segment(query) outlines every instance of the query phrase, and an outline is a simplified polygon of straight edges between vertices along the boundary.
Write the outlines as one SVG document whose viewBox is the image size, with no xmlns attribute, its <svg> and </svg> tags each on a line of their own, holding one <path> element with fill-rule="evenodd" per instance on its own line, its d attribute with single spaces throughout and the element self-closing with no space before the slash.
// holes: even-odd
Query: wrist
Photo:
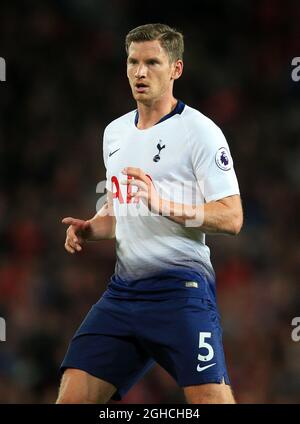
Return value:
<svg viewBox="0 0 300 424">
<path fill-rule="evenodd" d="M 85 241 L 91 241 L 95 240 L 95 231 L 94 227 L 95 223 L 94 224 L 92 219 L 90 220 L 85 221 L 86 225 L 86 227 L 83 233 L 84 242 Z"/>
<path fill-rule="evenodd" d="M 159 201 L 159 214 L 163 216 L 169 217 L 174 220 L 174 217 L 176 217 L 176 222 L 177 222 L 182 219 L 182 210 L 177 206 L 181 206 L 172 201 L 165 199 L 160 198 Z"/>
</svg>

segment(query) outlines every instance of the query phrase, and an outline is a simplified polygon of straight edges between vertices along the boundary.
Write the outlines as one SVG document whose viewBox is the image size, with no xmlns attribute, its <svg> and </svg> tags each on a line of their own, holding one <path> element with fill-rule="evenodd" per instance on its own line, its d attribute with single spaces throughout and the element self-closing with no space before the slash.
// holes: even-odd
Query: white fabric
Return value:
<svg viewBox="0 0 300 424">
<path fill-rule="evenodd" d="M 166 271 L 180 268 L 197 270 L 209 276 L 213 275 L 209 249 L 205 243 L 205 235 L 198 229 L 178 224 L 165 217 L 151 215 L 144 204 L 126 203 L 127 195 L 127 186 L 120 183 L 127 179 L 121 172 L 124 167 L 138 167 L 151 177 L 156 188 L 163 198 L 186 204 L 201 204 L 239 193 L 239 188 L 227 142 L 220 128 L 211 120 L 195 109 L 186 105 L 181 114 L 176 114 L 150 128 L 142 130 L 137 128 L 134 122 L 136 111 L 132 111 L 111 122 L 105 129 L 103 143 L 104 162 L 106 167 L 107 189 L 116 194 L 116 183 L 112 184 L 112 179 L 119 182 L 123 203 L 118 198 L 114 198 L 114 209 L 117 222 L 116 226 L 117 256 L 116 273 L 122 278 L 129 281 L 147 277 Z M 153 160 L 158 153 L 159 161 Z M 159 153 L 158 143 L 162 148 Z"/>
</svg>

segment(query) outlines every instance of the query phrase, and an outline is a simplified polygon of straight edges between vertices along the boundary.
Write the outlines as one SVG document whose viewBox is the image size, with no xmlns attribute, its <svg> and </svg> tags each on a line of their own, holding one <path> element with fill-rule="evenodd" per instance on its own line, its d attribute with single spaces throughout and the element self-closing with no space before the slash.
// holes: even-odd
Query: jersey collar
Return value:
<svg viewBox="0 0 300 424">
<path fill-rule="evenodd" d="M 185 105 L 181 100 L 178 100 L 176 106 L 172 111 L 161 118 L 155 125 L 156 125 L 170 118 L 174 115 L 176 114 L 180 114 L 183 112 Z M 138 122 L 139 116 L 138 110 L 136 110 L 135 118 L 134 122 L 136 127 Z"/>
</svg>

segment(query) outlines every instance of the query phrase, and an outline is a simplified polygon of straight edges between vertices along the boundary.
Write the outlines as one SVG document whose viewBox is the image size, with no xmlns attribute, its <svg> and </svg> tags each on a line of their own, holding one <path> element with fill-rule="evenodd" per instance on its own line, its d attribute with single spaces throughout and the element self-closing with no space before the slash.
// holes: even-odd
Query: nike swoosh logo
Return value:
<svg viewBox="0 0 300 424">
<path fill-rule="evenodd" d="M 121 149 L 119 148 L 114 151 L 109 153 L 109 157 L 110 157 L 115 153 Z"/>
<path fill-rule="evenodd" d="M 217 364 L 215 363 L 202 367 L 201 367 L 199 363 L 197 366 L 197 371 L 200 372 L 201 372 Z"/>
</svg>

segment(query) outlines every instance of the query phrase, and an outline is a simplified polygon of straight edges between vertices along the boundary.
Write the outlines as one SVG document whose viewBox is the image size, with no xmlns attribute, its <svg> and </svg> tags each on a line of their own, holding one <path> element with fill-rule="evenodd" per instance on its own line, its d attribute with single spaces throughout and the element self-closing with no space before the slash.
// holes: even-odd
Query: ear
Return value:
<svg viewBox="0 0 300 424">
<path fill-rule="evenodd" d="M 179 59 L 173 64 L 173 70 L 170 78 L 175 80 L 179 78 L 182 74 L 183 70 L 183 61 Z"/>
</svg>

